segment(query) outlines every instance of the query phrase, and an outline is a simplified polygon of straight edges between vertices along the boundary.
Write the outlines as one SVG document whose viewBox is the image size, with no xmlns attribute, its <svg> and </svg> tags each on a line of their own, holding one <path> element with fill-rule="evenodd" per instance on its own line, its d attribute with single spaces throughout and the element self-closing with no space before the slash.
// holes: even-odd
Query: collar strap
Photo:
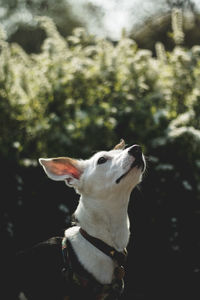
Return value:
<svg viewBox="0 0 200 300">
<path fill-rule="evenodd" d="M 81 235 L 94 246 L 107 255 L 116 261 L 120 266 L 125 264 L 128 252 L 127 251 L 125 247 L 122 252 L 119 252 L 112 247 L 107 244 L 101 240 L 90 235 L 83 229 L 80 226 L 79 232 L 80 230 Z"/>
</svg>

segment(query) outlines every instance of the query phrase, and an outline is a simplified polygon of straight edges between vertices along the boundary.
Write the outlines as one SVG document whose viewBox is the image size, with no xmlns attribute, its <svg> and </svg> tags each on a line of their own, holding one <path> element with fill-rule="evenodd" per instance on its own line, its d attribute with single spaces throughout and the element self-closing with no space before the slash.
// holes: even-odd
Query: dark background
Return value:
<svg viewBox="0 0 200 300">
<path fill-rule="evenodd" d="M 139 188 L 135 188 L 131 196 L 129 211 L 131 226 L 131 236 L 128 248 L 129 253 L 125 281 L 125 293 L 122 299 L 181 299 L 186 296 L 191 299 L 199 299 L 199 235 L 200 221 L 199 214 L 194 212 L 195 202 L 190 194 L 177 192 L 177 189 L 170 189 L 165 204 L 162 198 L 159 204 L 155 192 L 157 185 L 157 178 L 149 162 L 148 172 Z M 22 190 L 17 189 L 13 167 L 6 166 L 4 176 L 1 187 L 4 221 L 1 228 L 1 238 L 3 242 L 1 246 L 1 259 L 9 276 L 12 271 L 12 258 L 15 252 L 30 247 L 39 242 L 54 236 L 63 236 L 64 229 L 70 226 L 70 216 L 74 211 L 78 202 L 78 197 L 72 189 L 66 187 L 64 183 L 56 182 L 47 179 L 41 168 L 37 168 L 25 170 L 18 170 L 24 177 L 24 186 Z M 14 299 L 12 294 L 14 291 L 11 287 L 6 290 L 8 297 L 3 299 Z M 24 204 L 18 205 L 14 199 L 19 199 Z M 62 205 L 69 210 L 63 211 Z"/>
</svg>

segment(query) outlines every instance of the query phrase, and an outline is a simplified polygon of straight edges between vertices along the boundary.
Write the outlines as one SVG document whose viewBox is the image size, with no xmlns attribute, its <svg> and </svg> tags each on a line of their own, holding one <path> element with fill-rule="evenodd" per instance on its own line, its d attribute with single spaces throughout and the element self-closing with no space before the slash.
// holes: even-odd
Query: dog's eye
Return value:
<svg viewBox="0 0 200 300">
<path fill-rule="evenodd" d="M 97 164 L 102 164 L 106 162 L 108 160 L 104 157 L 100 157 L 97 162 Z"/>
</svg>

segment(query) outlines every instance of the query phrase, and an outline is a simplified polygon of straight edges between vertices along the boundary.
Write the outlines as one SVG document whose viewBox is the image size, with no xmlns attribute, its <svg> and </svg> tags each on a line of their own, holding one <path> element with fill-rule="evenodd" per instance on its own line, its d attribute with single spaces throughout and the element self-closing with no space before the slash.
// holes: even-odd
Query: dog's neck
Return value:
<svg viewBox="0 0 200 300">
<path fill-rule="evenodd" d="M 85 230 L 91 235 L 95 237 L 100 239 L 109 245 L 113 247 L 118 251 L 122 251 L 127 246 L 129 239 L 130 232 L 129 229 L 129 220 L 127 211 L 129 199 L 130 195 L 121 194 L 120 197 L 121 198 L 109 196 L 109 199 L 91 199 L 84 195 L 81 195 L 79 204 L 75 213 L 75 215 L 78 220 L 81 227 Z"/>
</svg>

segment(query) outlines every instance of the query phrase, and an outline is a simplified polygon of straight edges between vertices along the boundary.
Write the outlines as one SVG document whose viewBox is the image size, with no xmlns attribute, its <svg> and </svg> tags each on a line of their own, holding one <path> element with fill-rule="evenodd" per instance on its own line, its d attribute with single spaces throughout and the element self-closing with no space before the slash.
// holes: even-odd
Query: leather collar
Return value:
<svg viewBox="0 0 200 300">
<path fill-rule="evenodd" d="M 124 266 L 127 256 L 128 253 L 126 248 L 124 248 L 122 252 L 117 251 L 116 249 L 110 246 L 101 240 L 90 235 L 82 228 L 80 226 L 79 232 L 80 230 L 81 235 L 94 246 L 117 262 L 118 265 L 120 266 Z"/>
</svg>

